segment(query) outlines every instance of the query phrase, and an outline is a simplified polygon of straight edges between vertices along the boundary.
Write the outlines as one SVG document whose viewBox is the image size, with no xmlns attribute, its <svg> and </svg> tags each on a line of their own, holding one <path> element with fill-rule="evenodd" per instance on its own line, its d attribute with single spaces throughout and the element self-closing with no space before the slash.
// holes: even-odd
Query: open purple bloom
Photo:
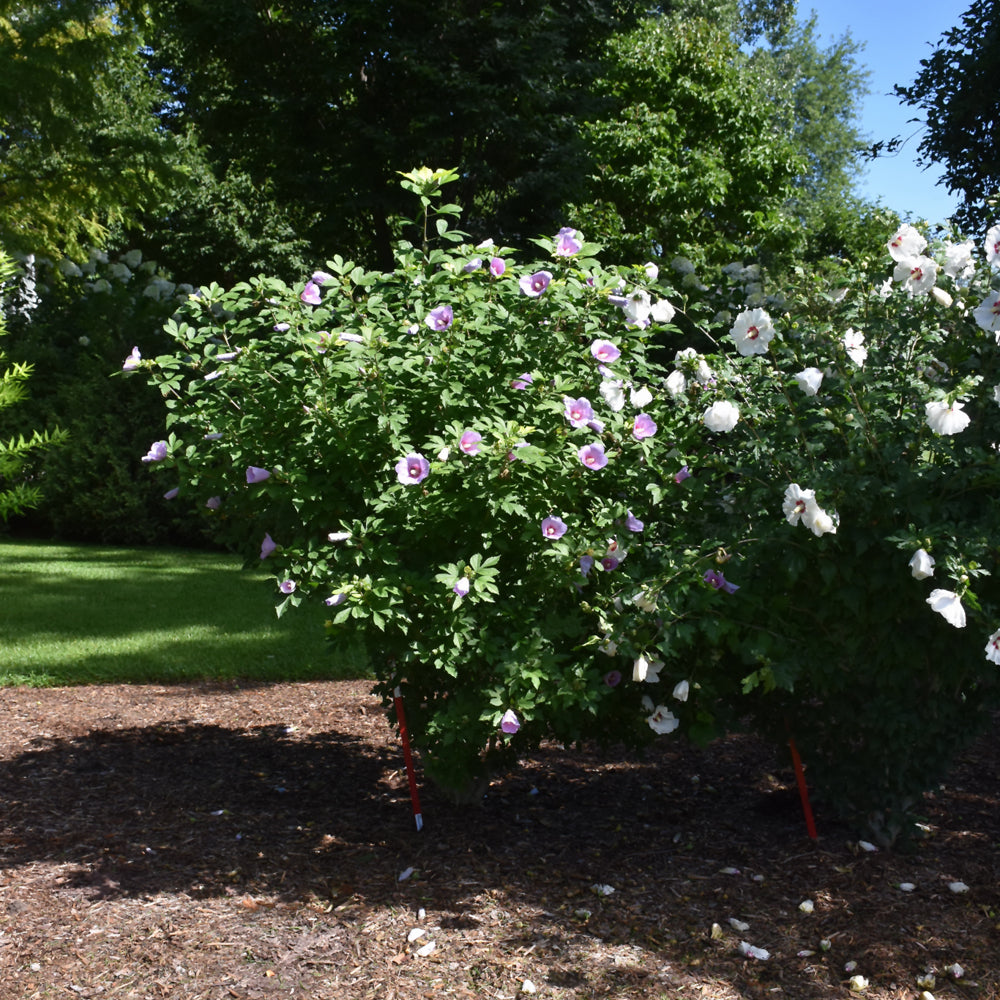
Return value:
<svg viewBox="0 0 1000 1000">
<path fill-rule="evenodd" d="M 674 476 L 675 483 L 679 484 L 691 476 L 690 468 L 685 464 Z"/>
<path fill-rule="evenodd" d="M 438 332 L 442 332 L 450 327 L 453 321 L 453 308 L 449 305 L 443 305 L 431 310 L 425 319 L 425 324 L 430 328 Z"/>
<path fill-rule="evenodd" d="M 501 720 L 500 728 L 506 734 L 511 735 L 515 734 L 519 731 L 521 724 L 516 714 L 509 708 L 504 714 Z"/>
<path fill-rule="evenodd" d="M 304 303 L 312 305 L 320 305 L 321 299 L 319 285 L 311 280 L 306 284 L 304 289 L 300 295 L 300 299 Z"/>
<path fill-rule="evenodd" d="M 153 443 L 146 455 L 142 457 L 141 461 L 145 463 L 153 463 L 161 461 L 167 457 L 168 451 L 168 446 L 166 440 L 162 440 Z"/>
<path fill-rule="evenodd" d="M 396 474 L 399 482 L 405 485 L 419 484 L 429 475 L 430 468 L 428 460 L 418 453 L 411 453 L 398 461 L 395 467 Z"/>
<path fill-rule="evenodd" d="M 141 356 L 138 347 L 133 347 L 131 352 L 124 362 L 122 368 L 123 371 L 131 371 L 137 369 L 141 361 Z"/>
<path fill-rule="evenodd" d="M 608 340 L 598 339 L 593 342 L 590 349 L 591 353 L 599 362 L 605 363 L 611 363 L 617 360 L 620 356 L 620 350 Z"/>
<path fill-rule="evenodd" d="M 512 381 L 511 386 L 518 390 L 527 390 L 533 381 L 533 376 L 529 373 L 523 373 L 519 378 Z"/>
<path fill-rule="evenodd" d="M 585 555 L 580 557 L 579 564 L 581 573 L 585 578 L 589 575 L 594 563 L 594 558 L 590 555 Z"/>
<path fill-rule="evenodd" d="M 708 569 L 704 575 L 705 582 L 709 584 L 716 590 L 723 590 L 727 593 L 732 594 L 740 588 L 729 581 L 727 581 L 722 573 L 712 569 Z"/>
<path fill-rule="evenodd" d="M 590 402 L 584 396 L 574 400 L 566 395 L 563 399 L 565 408 L 564 415 L 574 429 L 588 425 L 595 417 Z"/>
<path fill-rule="evenodd" d="M 644 523 L 634 516 L 631 510 L 627 511 L 626 525 L 627 529 L 632 532 L 637 533 L 644 530 Z"/>
<path fill-rule="evenodd" d="M 246 480 L 248 484 L 255 484 L 265 481 L 270 478 L 271 472 L 264 468 L 248 466 L 246 473 Z"/>
<path fill-rule="evenodd" d="M 545 538 L 554 540 L 563 536 L 567 530 L 567 526 L 558 516 L 549 516 L 544 519 L 541 524 L 542 533 Z"/>
<path fill-rule="evenodd" d="M 266 533 L 263 540 L 260 551 L 260 559 L 263 560 L 269 557 L 276 549 L 277 545 L 271 537 L 269 533 Z"/>
<path fill-rule="evenodd" d="M 205 504 L 206 508 L 214 510 L 219 508 L 221 505 L 221 497 L 217 496 L 213 496 L 208 499 Z"/>
<path fill-rule="evenodd" d="M 497 278 L 501 277 L 505 273 L 506 267 L 506 262 L 501 258 L 495 257 L 490 260 L 489 269 L 492 275 Z"/>
<path fill-rule="evenodd" d="M 459 578 L 453 587 L 453 591 L 457 596 L 462 597 L 467 596 L 470 590 L 471 583 L 468 577 L 463 576 Z"/>
<path fill-rule="evenodd" d="M 620 564 L 621 560 L 617 557 L 612 555 L 607 555 L 601 559 L 601 565 L 604 570 L 610 572 L 616 570 Z"/>
<path fill-rule="evenodd" d="M 284 594 L 290 594 L 294 592 L 296 588 L 296 583 L 292 580 L 287 580 L 279 582 L 279 590 Z"/>
<path fill-rule="evenodd" d="M 482 440 L 482 436 L 476 431 L 471 430 L 465 432 L 460 439 L 459 446 L 460 450 L 466 454 L 476 456 L 480 450 L 480 444 Z"/>
<path fill-rule="evenodd" d="M 519 282 L 519 286 L 522 292 L 530 297 L 538 297 L 544 293 L 551 282 L 552 274 L 547 271 L 540 271 L 531 275 L 527 275 L 521 278 Z"/>
<path fill-rule="evenodd" d="M 633 425 L 633 437 L 637 440 L 641 440 L 648 437 L 652 437 L 657 432 L 657 426 L 650 416 L 644 413 L 636 414 Z"/>
<path fill-rule="evenodd" d="M 558 256 L 572 256 L 578 253 L 582 247 L 582 238 L 579 232 L 568 227 L 563 227 L 557 235 L 554 253 Z"/>
<path fill-rule="evenodd" d="M 170 500 L 174 499 L 178 496 L 179 492 L 179 487 L 174 487 L 166 492 L 162 497 L 166 500 Z"/>
<path fill-rule="evenodd" d="M 622 678 L 621 672 L 617 670 L 612 670 L 605 674 L 603 679 L 605 684 L 610 687 L 616 687 L 621 682 Z"/>
<path fill-rule="evenodd" d="M 599 469 L 604 467 L 608 463 L 603 444 L 599 442 L 595 442 L 579 449 L 578 454 L 579 459 L 587 468 L 594 469 Z"/>
</svg>

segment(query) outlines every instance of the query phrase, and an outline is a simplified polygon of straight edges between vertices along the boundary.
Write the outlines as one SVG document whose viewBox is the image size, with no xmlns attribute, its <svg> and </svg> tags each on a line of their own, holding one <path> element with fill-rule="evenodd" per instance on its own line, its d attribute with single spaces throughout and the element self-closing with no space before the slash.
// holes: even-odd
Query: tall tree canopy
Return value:
<svg viewBox="0 0 1000 1000">
<path fill-rule="evenodd" d="M 1000 86 L 1000 0 L 976 0 L 962 16 L 958 25 L 945 33 L 931 55 L 920 63 L 921 69 L 910 86 L 896 86 L 895 91 L 905 102 L 923 112 L 927 127 L 919 145 L 919 163 L 943 166 L 943 182 L 951 193 L 958 194 L 962 200 L 955 214 L 955 222 L 968 233 L 983 232 L 995 218 L 997 209 L 988 203 L 1000 190 Z"/>
</svg>

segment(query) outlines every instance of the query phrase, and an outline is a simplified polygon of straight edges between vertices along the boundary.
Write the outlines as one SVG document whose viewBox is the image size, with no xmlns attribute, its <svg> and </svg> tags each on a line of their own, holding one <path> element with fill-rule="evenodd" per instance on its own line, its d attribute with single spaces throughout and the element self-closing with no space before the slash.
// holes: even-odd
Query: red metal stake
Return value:
<svg viewBox="0 0 1000 1000">
<path fill-rule="evenodd" d="M 808 836 L 814 840 L 818 838 L 810 802 L 802 764 L 794 739 L 790 738 L 789 743 L 804 815 Z"/>
<path fill-rule="evenodd" d="M 398 685 L 394 690 L 394 703 L 401 736 L 414 818 L 418 832 L 422 830 L 422 814 L 412 757 L 411 749 L 403 705 L 401 690 Z"/>
</svg>

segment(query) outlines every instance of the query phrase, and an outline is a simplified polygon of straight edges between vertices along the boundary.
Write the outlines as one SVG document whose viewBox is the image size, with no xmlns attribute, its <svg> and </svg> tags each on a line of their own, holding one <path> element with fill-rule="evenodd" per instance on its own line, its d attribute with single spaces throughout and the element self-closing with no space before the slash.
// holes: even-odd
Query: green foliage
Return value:
<svg viewBox="0 0 1000 1000">
<path fill-rule="evenodd" d="M 1000 4 L 994 3 L 972 3 L 957 26 L 945 32 L 931 56 L 920 61 L 921 69 L 911 85 L 895 87 L 896 94 L 923 114 L 927 126 L 919 145 L 920 163 L 941 165 L 943 184 L 962 199 L 953 217 L 956 224 L 967 232 L 982 231 L 995 219 L 996 196 L 1000 193 L 1000 148 L 996 129 L 1000 100 L 995 82 L 1000 74 Z M 897 139 L 890 147 L 899 146 Z"/>
</svg>

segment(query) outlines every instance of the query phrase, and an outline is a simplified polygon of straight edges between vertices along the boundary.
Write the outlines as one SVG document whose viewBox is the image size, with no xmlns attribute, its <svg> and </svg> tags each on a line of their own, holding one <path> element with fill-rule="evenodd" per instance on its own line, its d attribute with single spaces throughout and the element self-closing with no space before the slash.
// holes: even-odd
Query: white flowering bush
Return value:
<svg viewBox="0 0 1000 1000">
<path fill-rule="evenodd" d="M 581 234 L 569 228 L 538 242 L 544 259 L 527 263 L 491 243 L 474 247 L 450 227 L 458 208 L 438 203 L 451 172 L 422 169 L 404 177 L 422 206 L 423 245 L 401 244 L 393 273 L 371 273 L 337 257 L 295 288 L 264 276 L 226 290 L 204 287 L 167 326 L 177 352 L 148 359 L 137 346 L 122 367 L 147 372 L 168 401 L 168 433 L 141 457 L 212 521 L 218 536 L 273 569 L 279 613 L 306 601 L 326 603 L 330 637 L 363 635 L 388 711 L 397 684 L 406 694 L 410 726 L 431 775 L 459 792 L 544 737 L 638 742 L 680 731 L 703 741 L 748 714 L 773 739 L 794 737 L 820 790 L 845 814 L 892 839 L 908 822 L 919 797 L 995 698 L 995 603 L 990 585 L 1000 417 L 996 336 L 982 312 L 994 273 L 946 246 L 897 245 L 867 270 L 855 268 L 843 290 L 823 289 L 806 275 L 771 297 L 758 270 L 734 264 L 711 280 L 685 264 L 603 267 Z"/>
</svg>

